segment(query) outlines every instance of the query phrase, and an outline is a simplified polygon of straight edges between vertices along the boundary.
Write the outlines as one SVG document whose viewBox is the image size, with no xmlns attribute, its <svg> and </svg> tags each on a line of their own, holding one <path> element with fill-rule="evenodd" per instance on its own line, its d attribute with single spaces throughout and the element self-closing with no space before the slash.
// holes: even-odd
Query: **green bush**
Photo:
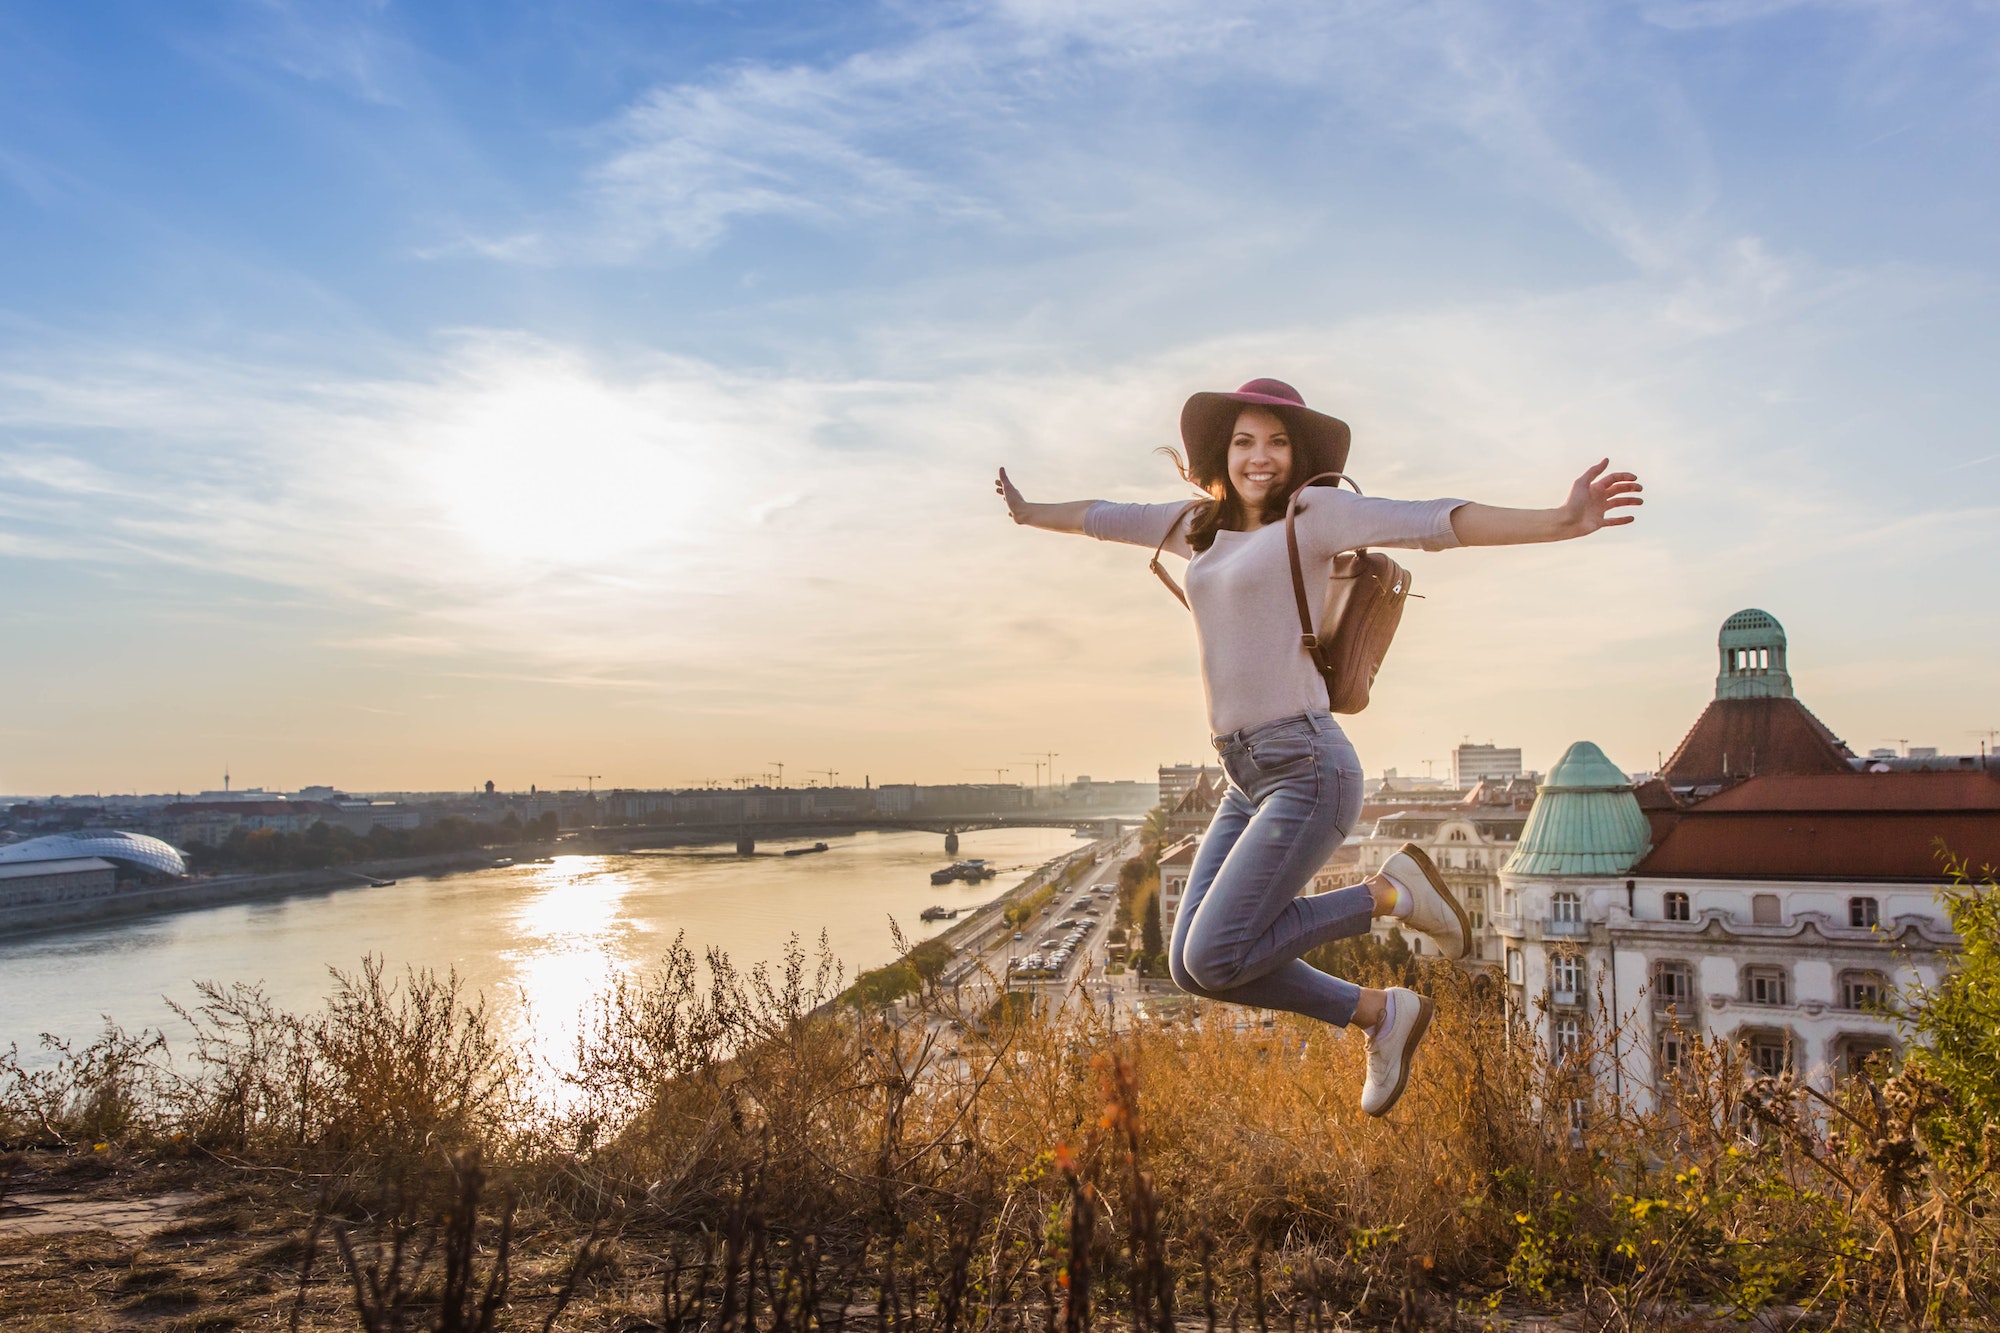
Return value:
<svg viewBox="0 0 2000 1333">
<path fill-rule="evenodd" d="M 1009 903 L 1004 910 L 1003 917 L 1009 926 L 1018 927 L 1028 922 L 1052 900 L 1056 891 L 1056 885 L 1051 882 Z"/>
<path fill-rule="evenodd" d="M 1986 1126 L 2000 1120 L 2000 889 L 1989 871 L 1985 880 L 1975 880 L 1965 862 L 1954 859 L 1949 864 L 1950 883 L 1939 895 L 1950 925 L 1963 941 L 1962 952 L 1950 960 L 1936 985 L 1905 997 L 1908 1016 L 1921 1044 L 1912 1059 L 1950 1091 L 1954 1100 L 1969 1113 L 1966 1127 L 1975 1141 Z"/>
</svg>

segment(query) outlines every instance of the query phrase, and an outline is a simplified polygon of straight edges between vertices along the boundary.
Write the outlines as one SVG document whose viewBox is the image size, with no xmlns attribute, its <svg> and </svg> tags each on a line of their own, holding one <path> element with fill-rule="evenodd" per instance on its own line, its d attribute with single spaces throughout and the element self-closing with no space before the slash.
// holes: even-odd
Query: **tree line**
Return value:
<svg viewBox="0 0 2000 1333">
<path fill-rule="evenodd" d="M 197 841 L 183 847 L 191 869 L 199 873 L 260 872 L 319 869 L 358 863 L 554 841 L 559 827 L 554 811 L 523 822 L 511 811 L 498 823 L 483 823 L 452 816 L 412 829 L 371 828 L 367 834 L 358 834 L 344 826 L 319 821 L 302 833 L 236 828 L 218 845 Z"/>
</svg>

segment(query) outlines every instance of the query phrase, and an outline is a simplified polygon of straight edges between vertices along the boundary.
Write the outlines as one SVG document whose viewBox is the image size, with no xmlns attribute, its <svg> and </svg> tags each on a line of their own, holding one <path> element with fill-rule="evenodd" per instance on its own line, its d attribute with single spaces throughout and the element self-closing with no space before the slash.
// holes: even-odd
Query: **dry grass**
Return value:
<svg viewBox="0 0 2000 1333">
<path fill-rule="evenodd" d="M 744 973 L 676 946 L 651 972 L 616 983 L 592 1008 L 562 1108 L 535 1104 L 528 1070 L 449 977 L 388 978 L 366 966 L 316 1015 L 280 1014 L 252 990 L 210 990 L 191 1015 L 203 1035 L 181 1065 L 166 1064 L 156 1041 L 115 1033 L 47 1070 L 0 1079 L 0 1132 L 36 1160 L 82 1161 L 108 1140 L 121 1152 L 250 1185 L 166 1241 L 212 1248 L 249 1235 L 230 1260 L 190 1273 L 130 1256 L 101 1298 L 151 1319 L 299 1319 L 302 1327 L 591 1327 L 984 1333 L 1129 1322 L 1137 1329 L 1486 1325 L 1525 1308 L 1565 1309 L 1573 1327 L 1639 1329 L 1751 1314 L 1802 1326 L 1968 1328 L 1994 1317 L 1996 1176 L 2000 1139 L 1915 1069 L 1826 1092 L 1749 1076 L 1731 1051 L 1698 1043 L 1662 1112 L 1636 1116 L 1582 1071 L 1617 1038 L 1617 1016 L 1599 1013 L 1596 1047 L 1554 1062 L 1476 980 L 1444 967 L 1421 972 L 1440 1014 L 1406 1098 L 1385 1122 L 1359 1115 L 1360 1039 L 1308 1023 L 1210 1005 L 1176 1025 L 1116 1031 L 1083 995 L 986 1024 L 933 993 L 899 1021 L 837 1005 L 839 970 L 796 949 L 777 970 Z"/>
</svg>

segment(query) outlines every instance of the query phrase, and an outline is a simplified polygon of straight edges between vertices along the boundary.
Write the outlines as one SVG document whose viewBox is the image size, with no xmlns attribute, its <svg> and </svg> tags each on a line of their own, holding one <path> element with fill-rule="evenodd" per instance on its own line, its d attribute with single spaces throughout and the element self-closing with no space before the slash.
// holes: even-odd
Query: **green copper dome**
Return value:
<svg viewBox="0 0 2000 1333">
<path fill-rule="evenodd" d="M 1768 612 L 1749 607 L 1730 615 L 1724 622 L 1718 636 L 1719 667 L 1715 698 L 1722 699 L 1793 697 L 1794 691 L 1787 665 L 1787 640 L 1781 624 Z"/>
<path fill-rule="evenodd" d="M 1516 875 L 1614 875 L 1628 870 L 1650 848 L 1650 828 L 1625 774 L 1594 744 L 1583 740 L 1572 745 L 1540 788 L 1517 850 L 1502 869 Z"/>
</svg>

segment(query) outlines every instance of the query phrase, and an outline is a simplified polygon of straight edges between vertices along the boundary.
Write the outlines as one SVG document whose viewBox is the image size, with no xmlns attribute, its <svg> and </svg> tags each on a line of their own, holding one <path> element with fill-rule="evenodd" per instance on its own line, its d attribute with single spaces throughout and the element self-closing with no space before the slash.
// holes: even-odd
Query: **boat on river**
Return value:
<svg viewBox="0 0 2000 1333">
<path fill-rule="evenodd" d="M 806 847 L 787 849 L 782 854 L 787 857 L 794 857 L 829 851 L 829 846 L 826 842 L 822 841 Z"/>
<path fill-rule="evenodd" d="M 932 921 L 954 919 L 964 908 L 948 908 L 941 905 L 934 905 L 920 912 L 920 919 L 926 921 Z"/>
</svg>

